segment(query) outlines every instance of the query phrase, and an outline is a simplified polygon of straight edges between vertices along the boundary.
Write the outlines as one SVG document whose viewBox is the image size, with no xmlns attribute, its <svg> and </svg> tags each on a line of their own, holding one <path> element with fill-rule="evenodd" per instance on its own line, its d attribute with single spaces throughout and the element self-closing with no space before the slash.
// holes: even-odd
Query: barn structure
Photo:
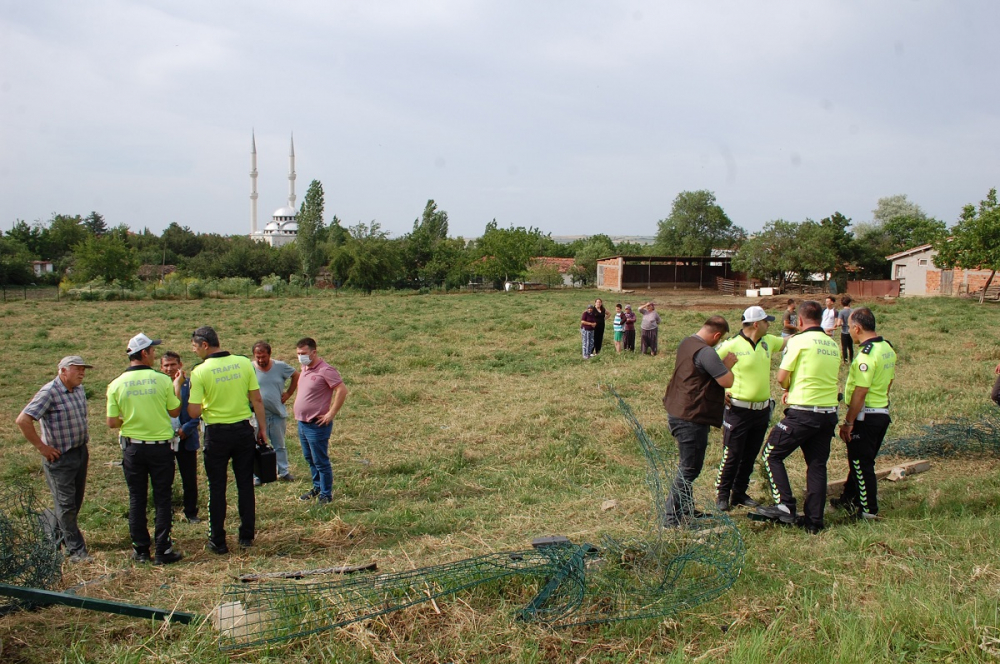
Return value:
<svg viewBox="0 0 1000 664">
<path fill-rule="evenodd" d="M 744 273 L 733 272 L 729 256 L 629 256 L 619 255 L 598 259 L 596 284 L 599 289 L 608 290 L 613 292 L 643 288 L 697 288 L 716 289 L 716 278 L 745 280 Z"/>
</svg>

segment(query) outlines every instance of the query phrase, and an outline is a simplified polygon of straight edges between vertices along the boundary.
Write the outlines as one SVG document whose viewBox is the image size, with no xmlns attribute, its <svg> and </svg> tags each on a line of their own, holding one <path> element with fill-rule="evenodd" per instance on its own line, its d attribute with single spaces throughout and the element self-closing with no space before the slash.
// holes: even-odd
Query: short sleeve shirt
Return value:
<svg viewBox="0 0 1000 664">
<path fill-rule="evenodd" d="M 260 388 L 255 371 L 249 358 L 222 351 L 208 356 L 205 361 L 194 368 L 191 374 L 191 389 L 189 404 L 200 404 L 202 408 L 202 420 L 207 424 L 230 424 L 249 419 L 252 414 L 249 401 L 249 392 Z"/>
<path fill-rule="evenodd" d="M 121 435 L 126 437 L 144 441 L 161 441 L 171 439 L 174 435 L 174 430 L 168 410 L 179 408 L 181 403 L 174 391 L 172 382 L 168 376 L 149 367 L 143 366 L 133 366 L 107 385 L 107 417 L 118 417 L 122 419 Z"/>
<path fill-rule="evenodd" d="M 837 315 L 837 319 L 841 326 L 841 334 L 849 334 L 849 318 L 853 311 L 850 307 L 845 307 L 839 311 Z"/>
<path fill-rule="evenodd" d="M 660 315 L 654 310 L 639 309 L 639 311 L 642 315 L 641 329 L 647 331 L 657 329 L 661 321 Z"/>
<path fill-rule="evenodd" d="M 888 390 L 895 376 L 896 354 L 891 345 L 879 336 L 861 345 L 852 363 L 845 389 L 845 398 L 849 403 L 856 387 L 867 387 L 868 391 L 865 398 L 864 406 L 871 408 L 885 408 L 889 406 Z"/>
<path fill-rule="evenodd" d="M 254 362 L 254 367 L 259 385 L 264 407 L 266 413 L 284 418 L 288 416 L 285 405 L 281 402 L 281 397 L 284 391 L 287 380 L 295 373 L 295 369 L 287 363 L 272 359 L 272 366 L 268 371 L 264 371 Z"/>
<path fill-rule="evenodd" d="M 89 442 L 89 433 L 87 420 L 88 410 L 85 393 L 82 384 L 70 392 L 58 376 L 40 389 L 22 412 L 40 423 L 41 438 L 46 444 L 62 453 L 77 447 L 81 447 Z"/>
<path fill-rule="evenodd" d="M 298 395 L 294 404 L 294 416 L 297 421 L 309 422 L 329 411 L 334 389 L 343 382 L 339 372 L 321 358 L 317 357 L 315 364 L 302 368 L 298 385 Z"/>
<path fill-rule="evenodd" d="M 695 355 L 693 361 L 696 368 L 714 379 L 724 376 L 729 371 L 711 346 L 699 350 Z"/>
<path fill-rule="evenodd" d="M 828 332 L 837 326 L 837 313 L 835 309 L 824 308 L 822 315 L 821 326 L 823 330 Z"/>
<path fill-rule="evenodd" d="M 820 407 L 836 407 L 838 403 L 838 377 L 841 359 L 839 345 L 821 330 L 817 328 L 811 328 L 787 339 L 785 354 L 779 368 L 791 372 L 788 400 L 789 405 L 798 405 Z"/>
<path fill-rule="evenodd" d="M 760 402 L 770 399 L 771 393 L 770 371 L 772 358 L 775 352 L 781 346 L 782 338 L 774 335 L 766 334 L 754 345 L 742 332 L 715 347 L 719 357 L 725 357 L 730 351 L 739 359 L 731 370 L 734 375 L 734 384 L 727 390 L 732 397 L 743 401 Z"/>
</svg>

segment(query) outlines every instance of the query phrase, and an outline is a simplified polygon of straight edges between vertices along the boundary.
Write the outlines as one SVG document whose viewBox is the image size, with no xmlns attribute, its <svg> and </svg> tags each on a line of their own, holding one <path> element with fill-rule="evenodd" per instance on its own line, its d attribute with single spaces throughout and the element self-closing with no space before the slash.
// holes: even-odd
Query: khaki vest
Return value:
<svg viewBox="0 0 1000 664">
<path fill-rule="evenodd" d="M 677 350 L 674 372 L 663 398 L 663 404 L 669 415 L 690 422 L 720 427 L 723 422 L 725 390 L 715 379 L 699 370 L 694 363 L 694 357 L 701 349 L 710 347 L 703 339 L 696 335 L 688 337 L 681 342 Z"/>
</svg>

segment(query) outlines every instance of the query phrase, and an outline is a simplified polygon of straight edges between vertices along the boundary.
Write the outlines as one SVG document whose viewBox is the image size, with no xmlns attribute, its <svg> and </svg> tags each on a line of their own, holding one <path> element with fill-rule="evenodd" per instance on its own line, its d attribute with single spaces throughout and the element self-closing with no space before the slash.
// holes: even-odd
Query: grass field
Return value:
<svg viewBox="0 0 1000 664">
<path fill-rule="evenodd" d="M 92 441 L 88 496 L 80 517 L 94 562 L 64 566 L 63 588 L 108 575 L 79 593 L 205 614 L 219 601 L 222 585 L 240 574 L 376 562 L 382 571 L 400 571 L 528 545 L 533 536 L 562 533 L 576 542 L 599 542 L 601 534 L 640 534 L 647 525 L 650 506 L 642 454 L 599 383 L 611 383 L 628 400 L 653 439 L 673 449 L 660 401 L 673 365 L 673 349 L 711 313 L 723 313 L 734 326 L 750 301 L 674 290 L 656 294 L 661 309 L 660 357 L 615 356 L 609 327 L 604 354 L 586 363 L 580 355 L 579 314 L 594 292 L 549 291 L 511 294 L 331 296 L 306 299 L 104 303 L 25 301 L 0 305 L 0 479 L 30 477 L 44 502 L 49 502 L 38 453 L 22 437 L 12 421 L 65 354 L 80 354 L 95 366 L 86 377 Z M 734 513 L 748 549 L 743 575 L 731 591 L 711 604 L 671 618 L 556 631 L 512 619 L 524 595 L 481 590 L 408 609 L 400 614 L 277 645 L 220 654 L 212 627 L 169 626 L 59 607 L 0 616 L 0 662 L 255 662 L 360 661 L 364 662 L 719 661 L 759 662 L 988 661 L 1000 656 L 1000 568 L 995 541 L 1000 522 L 1000 480 L 996 458 L 934 461 L 931 471 L 881 488 L 883 522 L 854 524 L 832 514 L 820 536 L 748 522 L 741 512 Z M 127 496 L 116 438 L 104 424 L 105 388 L 127 365 L 124 350 L 128 338 L 141 330 L 179 352 L 191 368 L 190 332 L 202 323 L 216 326 L 225 349 L 248 354 L 255 339 L 269 339 L 279 360 L 294 361 L 294 342 L 303 335 L 317 338 L 320 355 L 342 371 L 351 394 L 335 425 L 330 447 L 335 476 L 334 501 L 329 507 L 298 502 L 308 483 L 274 484 L 257 489 L 258 537 L 254 549 L 220 558 L 203 550 L 207 527 L 175 521 L 174 537 L 186 559 L 166 568 L 132 565 L 127 529 Z M 998 311 L 961 299 L 930 299 L 872 303 L 882 333 L 895 344 L 899 358 L 890 439 L 931 421 L 982 412 L 1000 355 Z M 721 438 L 714 429 L 705 471 L 695 486 L 696 496 L 709 502 Z M 302 479 L 308 474 L 292 425 L 288 437 L 293 474 Z M 830 479 L 846 473 L 842 443 L 834 442 Z M 804 463 L 795 455 L 788 462 L 794 487 L 801 498 Z M 231 489 L 229 531 L 234 546 L 236 492 Z M 637 292 L 620 301 L 637 304 L 649 295 Z M 750 493 L 765 498 L 757 474 Z M 606 499 L 617 499 L 616 509 L 601 511 Z"/>
</svg>

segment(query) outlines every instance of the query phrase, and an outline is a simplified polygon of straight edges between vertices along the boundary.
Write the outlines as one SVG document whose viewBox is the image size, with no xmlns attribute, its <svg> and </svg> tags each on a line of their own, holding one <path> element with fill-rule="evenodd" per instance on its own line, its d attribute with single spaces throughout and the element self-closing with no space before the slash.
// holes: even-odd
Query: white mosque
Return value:
<svg viewBox="0 0 1000 664">
<path fill-rule="evenodd" d="M 290 148 L 289 192 L 288 205 L 275 210 L 272 216 L 272 220 L 262 230 L 258 230 L 257 213 L 257 175 L 257 157 L 255 141 L 255 135 L 252 134 L 251 161 L 251 192 L 250 196 L 251 206 L 250 239 L 258 241 L 266 242 L 275 247 L 279 247 L 292 242 L 296 239 L 298 228 L 295 205 L 296 198 L 295 191 L 295 166 L 294 141 L 292 136 Z"/>
</svg>

